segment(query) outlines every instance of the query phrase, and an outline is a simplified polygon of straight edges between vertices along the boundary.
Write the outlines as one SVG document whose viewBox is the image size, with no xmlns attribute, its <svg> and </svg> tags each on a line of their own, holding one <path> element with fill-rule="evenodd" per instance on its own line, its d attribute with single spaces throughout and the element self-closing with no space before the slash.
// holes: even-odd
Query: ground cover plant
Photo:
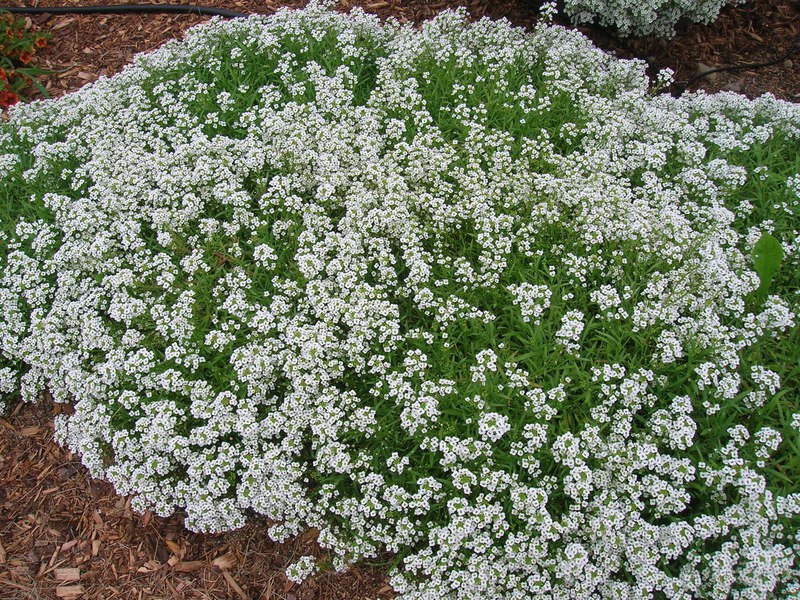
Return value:
<svg viewBox="0 0 800 600">
<path fill-rule="evenodd" d="M 681 21 L 700 23 L 709 23 L 715 20 L 724 6 L 734 4 L 741 4 L 747 0 L 564 0 L 564 11 L 575 23 L 597 23 L 605 27 L 615 28 L 623 36 L 634 36 L 656 35 L 670 37 L 675 36 L 675 26 Z"/>
<path fill-rule="evenodd" d="M 418 31 L 355 12 L 347 17 L 314 3 L 306 10 L 201 26 L 117 75 L 61 99 L 15 107 L 0 133 L 1 390 L 33 401 L 46 389 L 76 409 L 56 422 L 59 440 L 142 509 L 185 512 L 187 527 L 208 532 L 236 528 L 253 512 L 275 521 L 268 534 L 280 540 L 314 526 L 335 557 L 331 566 L 303 557 L 287 573 L 297 581 L 319 569 L 394 555 L 393 586 L 406 597 L 523 598 L 534 594 L 583 597 L 765 597 L 798 594 L 798 461 L 798 207 L 800 203 L 800 108 L 768 97 L 751 102 L 737 95 L 655 95 L 639 62 L 621 62 L 600 52 L 578 33 L 542 24 L 529 34 L 492 20 L 469 24 L 461 13 L 444 13 Z"/>
</svg>

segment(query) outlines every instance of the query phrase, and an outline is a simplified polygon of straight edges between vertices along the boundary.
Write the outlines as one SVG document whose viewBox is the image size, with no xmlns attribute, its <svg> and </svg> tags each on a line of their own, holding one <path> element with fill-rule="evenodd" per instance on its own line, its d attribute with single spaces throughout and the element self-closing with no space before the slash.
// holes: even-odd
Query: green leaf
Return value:
<svg viewBox="0 0 800 600">
<path fill-rule="evenodd" d="M 761 283 L 758 293 L 762 295 L 766 294 L 766 292 L 774 276 L 778 271 L 784 256 L 783 248 L 778 240 L 768 233 L 764 233 L 754 247 L 752 253 L 755 270 L 759 277 Z"/>
</svg>

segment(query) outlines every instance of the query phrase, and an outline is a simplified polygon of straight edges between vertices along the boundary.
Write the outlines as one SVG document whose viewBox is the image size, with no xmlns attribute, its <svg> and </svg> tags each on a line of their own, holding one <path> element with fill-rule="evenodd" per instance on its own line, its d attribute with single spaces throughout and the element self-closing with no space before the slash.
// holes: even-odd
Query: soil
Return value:
<svg viewBox="0 0 800 600">
<path fill-rule="evenodd" d="M 343 573 L 330 572 L 318 575 L 298 586 L 285 579 L 284 568 L 299 557 L 310 553 L 325 559 L 312 530 L 284 544 L 270 543 L 266 534 L 267 523 L 256 520 L 242 530 L 219 535 L 200 535 L 185 530 L 180 514 L 167 519 L 131 511 L 130 499 L 116 495 L 111 485 L 91 478 L 76 457 L 53 442 L 54 416 L 70 409 L 45 399 L 39 404 L 17 404 L 5 419 L 0 419 L 0 600 L 67 598 L 98 599 L 138 599 L 347 600 L 394 597 L 385 572 L 391 557 L 384 557 L 373 565 L 358 565 Z M 596 27 L 579 28 L 602 48 L 620 57 L 645 59 L 654 71 L 669 67 L 675 72 L 675 95 L 683 88 L 738 92 L 753 97 L 768 93 L 792 102 L 800 102 L 800 0 L 753 0 L 739 7 L 727 7 L 713 25 L 684 25 L 673 40 L 646 39 L 622 40 Z M 193 15 L 149 14 L 141 15 L 30 16 L 32 28 L 52 33 L 50 44 L 36 55 L 36 65 L 52 72 L 41 80 L 50 96 L 56 97 L 121 70 L 137 53 L 153 50 L 169 39 L 180 38 L 186 29 L 208 18 Z M 473 17 L 507 18 L 514 24 L 529 28 L 538 16 L 539 0 L 340 0 L 342 10 L 358 5 L 385 18 L 391 14 L 403 22 L 419 23 L 446 8 L 465 5 Z M 282 6 L 299 7 L 304 1 L 206 0 L 202 4 L 241 12 L 270 14 Z M 1 6 L 82 6 L 125 3 L 119 0 L 3 0 Z M 767 62 L 786 53 L 794 46 L 794 52 L 768 68 L 740 68 L 688 82 L 703 71 L 722 66 Z M 178 4 L 176 0 L 148 2 Z"/>
</svg>

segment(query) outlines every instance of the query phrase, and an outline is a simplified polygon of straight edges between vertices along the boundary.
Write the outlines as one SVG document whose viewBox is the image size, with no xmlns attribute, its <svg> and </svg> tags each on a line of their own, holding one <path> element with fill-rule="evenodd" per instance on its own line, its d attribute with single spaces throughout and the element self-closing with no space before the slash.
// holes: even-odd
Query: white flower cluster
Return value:
<svg viewBox="0 0 800 600">
<path fill-rule="evenodd" d="M 724 6 L 744 3 L 747 0 L 564 0 L 564 11 L 575 24 L 596 22 L 605 27 L 613 27 L 623 36 L 644 36 L 653 34 L 666 37 L 675 36 L 675 26 L 682 20 L 706 24 L 715 20 Z"/>
<path fill-rule="evenodd" d="M 290 565 L 286 570 L 286 575 L 289 580 L 296 583 L 301 583 L 309 577 L 315 572 L 317 567 L 316 560 L 313 556 L 304 556 Z"/>
<path fill-rule="evenodd" d="M 509 286 L 509 290 L 513 295 L 513 303 L 520 307 L 522 318 L 525 322 L 531 322 L 535 325 L 541 324 L 541 317 L 550 304 L 552 293 L 550 289 L 545 285 L 535 285 L 525 282 L 518 285 Z"/>
<path fill-rule="evenodd" d="M 798 444 L 797 259 L 788 255 L 764 296 L 747 232 L 755 228 L 795 245 L 800 227 L 794 210 L 765 211 L 756 190 L 769 189 L 769 202 L 797 206 L 795 157 L 800 149 L 800 107 L 767 97 L 753 102 L 735 95 L 651 97 L 643 63 L 619 61 L 598 51 L 579 33 L 541 24 L 530 33 L 487 19 L 469 25 L 464 12 L 444 13 L 417 30 L 355 10 L 347 16 L 314 2 L 303 10 L 202 25 L 121 72 L 62 99 L 18 106 L 0 127 L 0 184 L 6 197 L 0 239 L 0 391 L 33 400 L 45 389 L 76 410 L 57 419 L 57 439 L 141 508 L 185 513 L 187 527 L 208 532 L 238 528 L 254 513 L 270 519 L 269 537 L 278 541 L 315 527 L 336 568 L 393 551 L 401 559 L 390 580 L 404 598 L 790 598 L 800 585 L 798 461 L 786 455 Z M 307 556 L 286 569 L 293 582 L 311 576 L 318 566 Z"/>
</svg>

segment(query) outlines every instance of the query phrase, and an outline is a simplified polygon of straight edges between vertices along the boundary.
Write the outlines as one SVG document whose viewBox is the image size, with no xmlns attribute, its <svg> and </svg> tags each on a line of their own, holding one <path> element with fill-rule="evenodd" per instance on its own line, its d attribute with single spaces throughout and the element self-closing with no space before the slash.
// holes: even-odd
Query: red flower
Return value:
<svg viewBox="0 0 800 600">
<path fill-rule="evenodd" d="M 25 65 L 29 64 L 32 58 L 32 56 L 29 52 L 25 51 L 24 51 L 19 54 L 19 60 Z"/>
<path fill-rule="evenodd" d="M 12 105 L 16 104 L 19 100 L 18 96 L 13 92 L 6 90 L 0 90 L 0 109 L 6 109 Z"/>
</svg>

